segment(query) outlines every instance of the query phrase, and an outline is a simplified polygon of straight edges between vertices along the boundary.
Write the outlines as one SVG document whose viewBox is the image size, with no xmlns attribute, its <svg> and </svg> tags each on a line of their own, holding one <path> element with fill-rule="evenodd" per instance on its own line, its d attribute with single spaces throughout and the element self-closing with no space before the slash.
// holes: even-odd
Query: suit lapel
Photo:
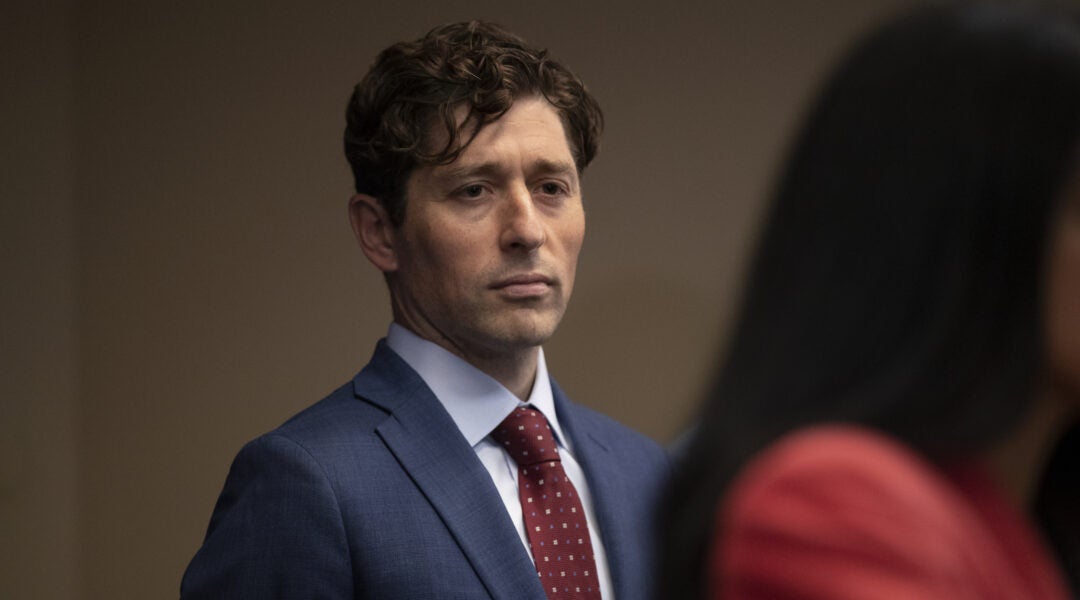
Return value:
<svg viewBox="0 0 1080 600">
<path fill-rule="evenodd" d="M 560 424 L 572 441 L 576 459 L 585 473 L 611 573 L 615 598 L 626 598 L 639 597 L 642 592 L 631 588 L 630 582 L 637 579 L 632 576 L 634 570 L 642 568 L 633 559 L 634 553 L 642 549 L 636 548 L 640 543 L 626 527 L 641 518 L 627 510 L 627 503 L 619 501 L 622 491 L 617 484 L 620 477 L 620 465 L 613 454 L 610 446 L 595 427 L 589 427 L 587 421 L 588 416 L 572 405 L 558 386 L 552 381 L 553 394 Z"/>
<path fill-rule="evenodd" d="M 449 415 L 417 374 L 381 341 L 371 362 L 353 381 L 356 394 L 390 411 L 390 417 L 376 429 L 380 437 L 438 513 L 492 597 L 499 600 L 545 599 L 535 568 L 524 547 L 489 475 Z"/>
</svg>

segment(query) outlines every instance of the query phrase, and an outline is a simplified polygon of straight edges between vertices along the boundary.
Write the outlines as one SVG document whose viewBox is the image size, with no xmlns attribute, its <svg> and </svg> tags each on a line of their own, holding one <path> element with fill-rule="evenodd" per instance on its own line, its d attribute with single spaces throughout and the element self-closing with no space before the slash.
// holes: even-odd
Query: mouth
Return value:
<svg viewBox="0 0 1080 600">
<path fill-rule="evenodd" d="M 527 273 L 509 277 L 499 280 L 489 287 L 511 298 L 520 299 L 536 298 L 546 295 L 556 283 L 554 279 L 545 275 L 537 273 Z"/>
</svg>

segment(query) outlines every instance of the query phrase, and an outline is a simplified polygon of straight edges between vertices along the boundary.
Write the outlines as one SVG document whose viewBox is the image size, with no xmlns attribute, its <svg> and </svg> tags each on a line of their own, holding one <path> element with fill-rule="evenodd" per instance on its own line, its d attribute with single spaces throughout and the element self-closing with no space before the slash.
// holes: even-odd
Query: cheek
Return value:
<svg viewBox="0 0 1080 600">
<path fill-rule="evenodd" d="M 464 301 L 478 293 L 478 289 L 489 277 L 491 272 L 498 270 L 494 264 L 498 256 L 485 250 L 485 244 L 480 240 L 470 236 L 467 232 L 458 232 L 460 235 L 443 235 L 429 238 L 423 249 L 424 259 L 424 269 L 420 278 L 424 280 L 423 284 L 444 304 L 449 305 Z"/>
<path fill-rule="evenodd" d="M 583 211 L 580 211 L 572 217 L 566 220 L 560 230 L 559 236 L 567 258 L 569 263 L 568 267 L 572 270 L 575 268 L 578 255 L 583 245 L 585 228 L 585 220 Z"/>
</svg>

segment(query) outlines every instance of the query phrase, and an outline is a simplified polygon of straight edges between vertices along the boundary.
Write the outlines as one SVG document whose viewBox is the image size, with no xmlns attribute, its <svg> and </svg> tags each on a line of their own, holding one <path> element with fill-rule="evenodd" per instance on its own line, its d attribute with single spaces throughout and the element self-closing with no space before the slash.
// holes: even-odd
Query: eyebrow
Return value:
<svg viewBox="0 0 1080 600">
<path fill-rule="evenodd" d="M 454 181 L 475 176 L 495 176 L 500 174 L 504 169 L 494 162 L 487 162 L 483 163 L 468 165 L 445 165 L 440 173 L 438 169 L 434 174 L 438 180 L 445 181 Z"/>
<path fill-rule="evenodd" d="M 445 165 L 442 172 L 434 174 L 437 179 L 443 181 L 452 181 L 477 176 L 499 176 L 506 170 L 503 166 L 493 161 L 469 165 Z M 548 175 L 568 175 L 577 173 L 576 166 L 572 163 L 564 161 L 555 161 L 540 159 L 529 164 L 528 171 Z"/>
<path fill-rule="evenodd" d="M 532 164 L 533 170 L 548 174 L 577 174 L 577 168 L 573 163 L 562 161 L 552 161 L 541 159 Z"/>
</svg>

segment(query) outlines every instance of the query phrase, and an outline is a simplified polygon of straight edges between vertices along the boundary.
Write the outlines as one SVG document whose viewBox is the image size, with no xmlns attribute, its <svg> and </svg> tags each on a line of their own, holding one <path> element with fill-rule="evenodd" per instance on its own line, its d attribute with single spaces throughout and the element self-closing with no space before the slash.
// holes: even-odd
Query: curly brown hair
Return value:
<svg viewBox="0 0 1080 600">
<path fill-rule="evenodd" d="M 472 21 L 439 26 L 416 41 L 396 43 L 380 53 L 366 76 L 356 85 L 347 107 L 344 148 L 354 176 L 356 192 L 373 196 L 385 207 L 394 226 L 402 224 L 405 215 L 404 188 L 409 174 L 418 165 L 449 164 L 461 154 L 483 126 L 500 118 L 518 98 L 536 95 L 544 97 L 559 113 L 579 174 L 596 156 L 604 120 L 598 104 L 577 76 L 542 51 L 529 46 L 519 37 L 492 23 Z M 445 132 L 446 145 L 433 149 L 429 142 L 440 128 Z M 463 119 L 457 119 L 462 107 L 467 110 Z"/>
</svg>

